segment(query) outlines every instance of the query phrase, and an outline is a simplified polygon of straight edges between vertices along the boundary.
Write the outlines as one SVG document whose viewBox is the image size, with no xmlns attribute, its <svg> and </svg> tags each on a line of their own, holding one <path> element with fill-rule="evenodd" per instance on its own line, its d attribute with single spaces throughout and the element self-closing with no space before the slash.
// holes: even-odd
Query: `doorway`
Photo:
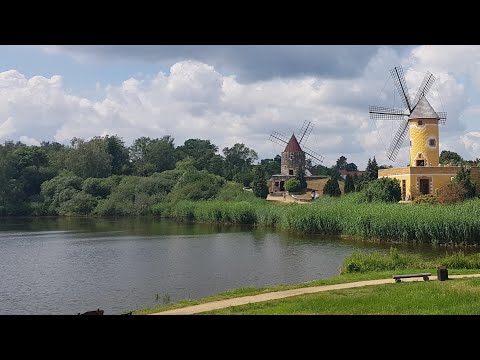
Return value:
<svg viewBox="0 0 480 360">
<path fill-rule="evenodd" d="M 421 194 L 426 195 L 424 194 L 429 194 L 429 188 L 430 188 L 429 184 L 430 180 L 428 179 L 420 179 L 419 182 L 419 189 Z"/>
<path fill-rule="evenodd" d="M 280 181 L 280 191 L 285 191 L 284 185 L 285 183 L 285 181 Z"/>
</svg>

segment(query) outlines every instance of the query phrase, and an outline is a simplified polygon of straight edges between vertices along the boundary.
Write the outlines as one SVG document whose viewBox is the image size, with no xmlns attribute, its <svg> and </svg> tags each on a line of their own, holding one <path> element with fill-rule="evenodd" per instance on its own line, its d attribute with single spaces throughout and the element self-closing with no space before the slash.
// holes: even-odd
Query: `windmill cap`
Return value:
<svg viewBox="0 0 480 360">
<path fill-rule="evenodd" d="M 409 120 L 416 119 L 439 119 L 438 115 L 430 104 L 426 98 L 426 97 L 422 96 L 418 103 L 412 112 L 409 117 Z"/>
<path fill-rule="evenodd" d="M 302 150 L 294 134 L 292 134 L 292 136 L 289 141 L 284 151 L 285 152 L 302 152 Z"/>
</svg>

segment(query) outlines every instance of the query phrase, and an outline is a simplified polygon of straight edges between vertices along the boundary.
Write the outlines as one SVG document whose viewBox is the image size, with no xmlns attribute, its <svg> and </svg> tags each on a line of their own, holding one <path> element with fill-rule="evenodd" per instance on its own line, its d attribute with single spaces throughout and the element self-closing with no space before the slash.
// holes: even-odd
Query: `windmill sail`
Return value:
<svg viewBox="0 0 480 360">
<path fill-rule="evenodd" d="M 400 95 L 401 100 L 405 108 L 409 110 L 410 114 L 412 110 L 412 108 L 408 91 L 403 70 L 404 69 L 400 66 L 398 67 L 394 67 L 396 68 L 390 70 L 391 75 L 394 81 L 395 86 Z"/>
<path fill-rule="evenodd" d="M 404 120 L 401 124 L 387 152 L 387 156 L 390 160 L 394 161 L 405 138 L 407 133 L 408 125 L 408 120 Z"/>
<path fill-rule="evenodd" d="M 439 119 L 439 122 L 443 125 L 445 125 L 446 121 L 447 113 L 445 112 L 437 112 L 437 115 Z"/>
<path fill-rule="evenodd" d="M 324 157 L 321 155 L 305 147 L 303 147 L 303 152 L 311 158 L 312 165 L 317 165 L 323 163 Z"/>
<path fill-rule="evenodd" d="M 274 131 L 270 136 L 269 140 L 280 145 L 284 144 L 288 144 L 288 139 L 283 135 Z"/>
<path fill-rule="evenodd" d="M 413 102 L 413 109 L 417 105 L 421 97 L 423 97 L 427 95 L 431 87 L 435 81 L 436 80 L 434 76 L 431 73 L 427 71 L 427 72 L 418 90 Z"/>
<path fill-rule="evenodd" d="M 374 106 L 370 106 L 369 111 L 370 115 L 370 119 L 377 120 L 403 120 L 405 116 L 408 116 L 408 114 L 404 114 L 404 111 L 402 110 L 391 108 L 382 107 Z"/>
<path fill-rule="evenodd" d="M 309 136 L 312 131 L 313 127 L 312 123 L 309 121 L 305 120 L 303 125 L 300 131 L 300 136 L 299 143 L 300 145 L 307 140 Z"/>
</svg>

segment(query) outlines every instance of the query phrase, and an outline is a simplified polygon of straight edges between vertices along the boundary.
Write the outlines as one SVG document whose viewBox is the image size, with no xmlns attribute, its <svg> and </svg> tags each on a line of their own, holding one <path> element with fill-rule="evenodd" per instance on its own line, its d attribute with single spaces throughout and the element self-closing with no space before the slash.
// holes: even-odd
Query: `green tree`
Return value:
<svg viewBox="0 0 480 360">
<path fill-rule="evenodd" d="M 358 171 L 358 168 L 356 164 L 352 163 L 348 163 L 345 167 L 345 170 L 350 171 Z"/>
<path fill-rule="evenodd" d="M 464 160 L 458 153 L 450 151 L 444 150 L 440 153 L 439 160 L 439 162 L 444 165 L 450 164 L 455 166 L 456 165 L 460 165 Z"/>
<path fill-rule="evenodd" d="M 348 163 L 347 164 L 347 159 L 346 157 L 342 155 L 338 160 L 337 158 L 336 164 L 336 168 L 339 170 L 344 170 Z"/>
<path fill-rule="evenodd" d="M 254 173 L 254 175 L 252 183 L 252 187 L 253 191 L 256 196 L 261 198 L 265 198 L 268 196 L 269 190 L 266 181 L 265 173 L 261 167 L 256 167 Z"/>
<path fill-rule="evenodd" d="M 61 204 L 71 199 L 76 193 L 80 192 L 82 182 L 81 178 L 72 173 L 67 171 L 63 171 L 58 175 L 50 180 L 43 182 L 41 186 L 41 194 L 44 200 L 43 207 L 43 211 L 45 215 L 57 215 Z"/>
<path fill-rule="evenodd" d="M 90 215 L 95 208 L 97 204 L 98 200 L 91 195 L 83 192 L 77 192 L 68 200 L 60 204 L 58 211 L 59 215 L 68 216 L 86 215 Z"/>
<path fill-rule="evenodd" d="M 380 201 L 381 202 L 398 202 L 401 198 L 401 194 L 400 181 L 396 179 L 383 177 L 370 182 L 365 190 L 364 197 L 365 201 L 370 202 Z"/>
<path fill-rule="evenodd" d="M 97 136 L 88 141 L 78 138 L 74 138 L 70 141 L 74 150 L 68 153 L 68 161 L 66 164 L 66 170 L 70 171 L 76 175 L 84 179 L 91 177 L 96 178 L 104 178 L 110 176 L 112 173 L 112 155 L 109 154 L 107 150 L 107 145 L 103 138 Z"/>
<path fill-rule="evenodd" d="M 261 159 L 260 164 L 263 168 L 267 175 L 270 176 L 276 174 L 280 174 L 281 170 L 281 164 L 280 162 L 275 160 L 276 159 Z"/>
<path fill-rule="evenodd" d="M 239 183 L 243 184 L 243 186 L 247 187 L 251 186 L 254 179 L 254 173 L 252 169 L 248 168 L 245 169 L 240 171 L 234 174 L 233 178 L 232 180 Z"/>
<path fill-rule="evenodd" d="M 236 143 L 232 148 L 224 147 L 223 152 L 225 159 L 225 178 L 228 180 L 233 180 L 235 174 L 245 171 L 250 169 L 254 161 L 258 159 L 257 153 L 253 150 L 240 143 Z"/>
<path fill-rule="evenodd" d="M 178 151 L 181 158 L 189 157 L 193 159 L 193 164 L 197 170 L 208 170 L 211 160 L 216 154 L 218 147 L 210 142 L 210 140 L 193 139 L 189 139 L 184 142 L 184 145 L 177 147 L 177 151 Z"/>
<path fill-rule="evenodd" d="M 378 165 L 374 155 L 373 159 L 372 161 L 369 157 L 366 170 L 368 179 L 370 180 L 374 180 L 378 178 Z"/>
<path fill-rule="evenodd" d="M 347 193 L 355 191 L 355 187 L 353 177 L 349 174 L 346 175 L 346 176 L 344 188 L 344 193 Z"/>
<path fill-rule="evenodd" d="M 168 135 L 161 138 L 151 139 L 148 137 L 143 137 L 136 139 L 130 148 L 130 153 L 135 174 L 141 176 L 149 176 L 155 172 L 162 172 L 162 171 L 174 169 L 177 161 L 179 157 L 174 145 L 174 139 Z"/>
<path fill-rule="evenodd" d="M 130 172 L 129 151 L 125 145 L 123 139 L 116 135 L 112 136 L 106 135 L 104 139 L 106 144 L 106 148 L 107 152 L 111 155 L 111 170 L 112 174 L 116 175 L 127 174 Z"/>
<path fill-rule="evenodd" d="M 302 172 L 300 172 L 297 176 L 296 178 L 298 179 L 300 183 L 301 189 L 306 189 L 307 187 L 307 182 L 305 176 L 306 175 Z"/>
<path fill-rule="evenodd" d="M 466 170 L 463 166 L 458 173 L 456 175 L 453 180 L 458 183 L 462 185 L 465 190 L 465 198 L 471 198 L 475 196 L 475 181 L 474 183 L 471 179 L 470 169 Z"/>
<path fill-rule="evenodd" d="M 168 196 L 169 200 L 174 202 L 182 200 L 206 200 L 213 199 L 217 194 L 225 182 L 225 179 L 219 176 L 211 174 L 204 170 L 199 171 L 197 170 L 193 170 L 184 173 L 180 178 Z"/>
<path fill-rule="evenodd" d="M 331 178 L 329 179 L 328 179 L 323 189 L 323 194 L 328 196 L 335 197 L 339 197 L 341 194 L 341 192 L 338 181 L 336 178 Z"/>
<path fill-rule="evenodd" d="M 292 192 L 296 192 L 301 190 L 302 188 L 300 182 L 297 178 L 291 178 L 286 181 L 284 186 L 286 191 Z"/>
</svg>

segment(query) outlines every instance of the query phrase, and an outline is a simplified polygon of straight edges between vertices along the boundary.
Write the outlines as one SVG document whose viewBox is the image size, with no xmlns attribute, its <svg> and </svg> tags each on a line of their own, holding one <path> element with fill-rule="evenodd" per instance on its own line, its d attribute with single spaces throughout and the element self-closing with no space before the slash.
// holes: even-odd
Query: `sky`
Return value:
<svg viewBox="0 0 480 360">
<path fill-rule="evenodd" d="M 0 45 L 0 144 L 8 140 L 21 141 L 29 145 L 37 145 L 42 141 L 56 141 L 68 145 L 73 137 L 88 139 L 95 136 L 118 135 L 129 145 L 136 139 L 143 136 L 154 138 L 171 135 L 177 146 L 192 138 L 208 139 L 220 149 L 242 143 L 256 151 L 260 159 L 271 158 L 283 151 L 283 147 L 268 140 L 273 130 L 287 137 L 299 132 L 305 120 L 313 123 L 313 131 L 302 144 L 325 157 L 323 165 L 332 166 L 341 155 L 364 170 L 368 159 L 375 156 L 379 164 L 405 166 L 409 162 L 408 135 L 394 163 L 387 158 L 386 151 L 399 125 L 397 121 L 370 120 L 369 105 L 402 108 L 401 101 L 388 71 L 396 66 L 403 66 L 410 95 L 412 99 L 428 70 L 437 78 L 427 97 L 435 110 L 448 112 L 446 125 L 440 127 L 439 149 L 454 151 L 466 159 L 474 159 L 480 156 L 480 46 L 428 45 L 395 46 L 379 45 L 132 45 Z"/>
</svg>

